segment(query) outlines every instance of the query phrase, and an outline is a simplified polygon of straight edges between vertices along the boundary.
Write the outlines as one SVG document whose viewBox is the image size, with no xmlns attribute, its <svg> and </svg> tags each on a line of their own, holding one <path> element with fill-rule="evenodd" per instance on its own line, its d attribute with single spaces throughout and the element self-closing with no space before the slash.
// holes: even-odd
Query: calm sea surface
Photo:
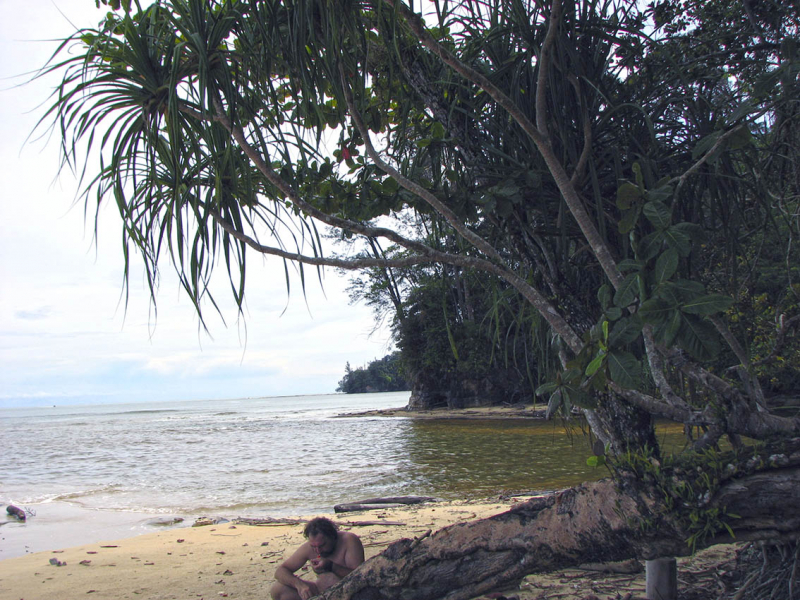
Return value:
<svg viewBox="0 0 800 600">
<path fill-rule="evenodd" d="M 420 420 L 380 417 L 335 417 L 344 413 L 405 406 L 409 393 L 304 396 L 231 400 L 0 409 L 0 502 L 47 512 L 48 504 L 70 505 L 84 516 L 101 513 L 145 513 L 150 515 L 283 516 L 331 512 L 334 504 L 378 496 L 401 495 L 431 495 L 446 499 L 484 498 L 502 491 L 552 490 L 606 475 L 606 470 L 587 468 L 588 444 L 581 434 L 567 435 L 559 423 L 528 420 Z M 19 554 L 7 545 L 0 558 Z M 9 524 L 0 531 L 11 535 Z"/>
</svg>

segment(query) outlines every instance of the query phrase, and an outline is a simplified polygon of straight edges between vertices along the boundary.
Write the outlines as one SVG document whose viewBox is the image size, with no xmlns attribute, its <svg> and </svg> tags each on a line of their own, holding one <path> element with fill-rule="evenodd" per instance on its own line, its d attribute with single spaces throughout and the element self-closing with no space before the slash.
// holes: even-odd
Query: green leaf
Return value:
<svg viewBox="0 0 800 600">
<path fill-rule="evenodd" d="M 681 347 L 698 360 L 710 360 L 716 357 L 720 350 L 720 346 L 717 331 L 711 323 L 699 319 L 690 315 L 683 315 L 683 321 L 679 331 L 676 337 L 678 343 Z"/>
<path fill-rule="evenodd" d="M 623 308 L 629 306 L 636 298 L 639 291 L 639 273 L 630 273 L 625 279 L 617 290 L 614 296 L 614 304 L 619 307 Z"/>
<path fill-rule="evenodd" d="M 624 259 L 618 263 L 618 269 L 622 272 L 630 271 L 635 270 L 637 271 L 643 269 L 645 265 L 642 261 L 637 260 L 633 259 Z"/>
<path fill-rule="evenodd" d="M 672 313 L 677 311 L 673 305 L 658 297 L 654 297 L 649 299 L 642 303 L 637 313 L 644 322 L 656 325 L 665 323 L 670 317 Z"/>
<path fill-rule="evenodd" d="M 673 190 L 672 185 L 661 185 L 661 186 L 648 191 L 647 196 L 648 200 L 651 201 L 663 202 L 667 200 L 671 197 Z"/>
<path fill-rule="evenodd" d="M 643 326 L 640 315 L 632 315 L 618 321 L 611 330 L 609 337 L 609 345 L 613 347 L 623 346 L 632 342 L 638 338 Z"/>
<path fill-rule="evenodd" d="M 626 210 L 630 209 L 634 202 L 641 197 L 641 193 L 639 187 L 629 182 L 625 182 L 618 188 L 616 204 L 622 210 Z"/>
<path fill-rule="evenodd" d="M 673 290 L 674 294 L 680 299 L 680 304 L 705 294 L 705 288 L 702 283 L 695 281 L 683 279 L 668 282 L 661 288 L 667 288 Z"/>
<path fill-rule="evenodd" d="M 617 351 L 612 351 L 608 356 L 609 375 L 612 380 L 621 386 L 627 388 L 634 388 L 638 385 L 641 374 L 641 366 L 638 360 L 629 352 Z"/>
<path fill-rule="evenodd" d="M 688 234 L 672 225 L 664 231 L 664 238 L 670 247 L 678 252 L 681 256 L 685 257 L 689 255 L 691 251 L 691 240 Z"/>
<path fill-rule="evenodd" d="M 659 255 L 664 237 L 664 232 L 658 231 L 645 236 L 639 243 L 638 248 L 638 258 L 642 261 L 647 262 L 658 255 Z"/>
<path fill-rule="evenodd" d="M 586 462 L 587 466 L 592 467 L 596 467 L 604 465 L 606 462 L 605 456 L 592 456 L 587 458 Z"/>
<path fill-rule="evenodd" d="M 733 304 L 733 298 L 719 294 L 709 294 L 697 298 L 682 305 L 681 310 L 685 313 L 697 315 L 706 316 L 725 311 Z"/>
<path fill-rule="evenodd" d="M 677 269 L 679 259 L 677 251 L 673 248 L 669 248 L 659 256 L 656 262 L 655 275 L 655 281 L 657 285 L 665 282 L 673 276 Z"/>
<path fill-rule="evenodd" d="M 716 131 L 711 134 L 701 139 L 694 147 L 692 153 L 692 158 L 695 160 L 699 158 L 714 146 L 719 138 L 722 132 Z"/>
<path fill-rule="evenodd" d="M 656 201 L 650 201 L 645 204 L 643 208 L 643 212 L 645 216 L 653 225 L 656 229 L 664 231 L 671 223 L 671 213 L 669 208 L 664 203 Z"/>
<path fill-rule="evenodd" d="M 605 359 L 606 355 L 605 351 L 600 350 L 598 354 L 587 366 L 585 372 L 586 376 L 590 377 L 594 375 L 600 368 L 602 366 Z"/>
<path fill-rule="evenodd" d="M 702 226 L 696 223 L 682 222 L 672 226 L 671 229 L 678 231 L 687 235 L 693 242 L 700 243 L 706 240 L 707 236 Z"/>
<path fill-rule="evenodd" d="M 558 411 L 561 406 L 562 402 L 562 395 L 561 390 L 557 390 L 556 392 L 552 394 L 548 402 L 546 413 L 546 419 L 548 419 L 554 414 Z"/>
<path fill-rule="evenodd" d="M 636 205 L 631 209 L 626 211 L 618 223 L 618 231 L 623 234 L 626 234 L 633 230 L 638 220 L 642 210 L 640 206 Z"/>
<path fill-rule="evenodd" d="M 603 313 L 609 321 L 616 321 L 621 318 L 623 312 L 622 308 L 618 307 L 609 307 Z"/>
<path fill-rule="evenodd" d="M 612 287 L 608 284 L 603 284 L 598 290 L 597 294 L 597 298 L 602 308 L 604 309 L 610 306 L 612 301 Z"/>
<path fill-rule="evenodd" d="M 673 343 L 682 323 L 682 314 L 678 311 L 674 311 L 665 321 L 654 329 L 654 335 L 657 341 L 658 341 L 666 346 L 671 346 Z"/>
<path fill-rule="evenodd" d="M 555 382 L 547 382 L 539 386 L 535 391 L 535 395 L 540 396 L 552 392 L 558 388 L 558 384 Z"/>
</svg>

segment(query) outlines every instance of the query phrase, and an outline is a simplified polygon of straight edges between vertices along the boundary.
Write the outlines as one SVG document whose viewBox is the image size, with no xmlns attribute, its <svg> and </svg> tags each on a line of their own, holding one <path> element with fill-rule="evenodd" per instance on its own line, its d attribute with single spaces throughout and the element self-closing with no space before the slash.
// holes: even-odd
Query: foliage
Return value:
<svg viewBox="0 0 800 600">
<path fill-rule="evenodd" d="M 381 358 L 371 361 L 364 367 L 359 367 L 354 370 L 350 367 L 349 361 L 346 365 L 344 377 L 339 381 L 336 391 L 346 393 L 384 392 L 401 391 L 411 389 L 404 375 L 398 351 Z"/>
<path fill-rule="evenodd" d="M 651 417 L 669 418 L 701 433 L 692 443 L 699 450 L 715 447 L 723 436 L 765 439 L 798 429 L 798 423 L 766 411 L 762 382 L 791 381 L 794 374 L 773 370 L 782 345 L 795 330 L 800 194 L 798 8 L 789 4 L 659 1 L 644 9 L 631 0 L 528 1 L 434 4 L 423 18 L 400 0 L 262 0 L 166 0 L 111 13 L 95 30 L 82 30 L 63 44 L 48 69 L 63 75 L 49 112 L 62 139 L 65 164 L 99 159 L 98 167 L 87 167 L 87 202 L 115 201 L 125 225 L 125 257 L 135 250 L 144 258 L 154 291 L 162 258 L 173 263 L 198 310 L 214 302 L 207 289 L 214 268 L 223 264 L 238 304 L 244 300 L 248 251 L 308 266 L 363 270 L 390 295 L 365 285 L 374 301 L 394 309 L 409 359 L 464 373 L 487 367 L 492 360 L 515 367 L 548 395 L 548 412 L 567 415 L 579 406 L 611 455 L 657 447 Z M 765 324 L 734 317 L 747 313 L 746 291 L 755 280 L 780 327 L 771 337 Z M 350 245 L 342 255 L 328 255 L 320 227 Z M 472 302 L 453 301 L 450 289 L 477 291 Z M 465 319 L 458 312 L 473 303 L 476 312 Z"/>
</svg>

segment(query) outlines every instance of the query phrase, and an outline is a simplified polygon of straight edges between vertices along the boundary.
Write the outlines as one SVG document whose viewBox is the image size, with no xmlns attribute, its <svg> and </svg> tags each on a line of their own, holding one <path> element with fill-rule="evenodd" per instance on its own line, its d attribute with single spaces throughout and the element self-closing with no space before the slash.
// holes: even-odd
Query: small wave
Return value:
<svg viewBox="0 0 800 600">
<path fill-rule="evenodd" d="M 117 493 L 122 492 L 122 486 L 118 484 L 110 484 L 101 487 L 58 494 L 54 495 L 44 502 L 52 502 L 76 500 L 83 498 L 94 496 L 102 494 Z"/>
<path fill-rule="evenodd" d="M 177 409 L 144 409 L 142 410 L 138 410 L 124 411 L 117 413 L 112 413 L 115 414 L 125 415 L 134 414 L 152 414 L 173 413 L 184 412 Z"/>
</svg>

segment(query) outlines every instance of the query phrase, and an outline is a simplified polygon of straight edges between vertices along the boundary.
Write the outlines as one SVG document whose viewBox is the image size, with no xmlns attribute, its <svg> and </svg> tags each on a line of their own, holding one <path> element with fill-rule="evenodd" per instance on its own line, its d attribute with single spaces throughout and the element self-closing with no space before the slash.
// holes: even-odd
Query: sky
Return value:
<svg viewBox="0 0 800 600">
<path fill-rule="evenodd" d="M 0 407 L 231 398 L 333 393 L 348 361 L 355 368 L 387 354 L 392 347 L 386 327 L 374 332 L 374 318 L 369 307 L 349 304 L 346 278 L 331 270 L 325 272 L 323 286 L 309 276 L 305 298 L 297 276 L 287 294 L 282 262 L 248 253 L 247 305 L 241 318 L 231 298 L 223 294 L 221 318 L 208 306 L 205 311 L 208 333 L 201 330 L 193 305 L 180 289 L 169 265 L 164 263 L 154 312 L 140 259 L 132 268 L 127 309 L 122 296 L 123 266 L 120 218 L 111 204 L 100 212 L 98 238 L 93 239 L 94 216 L 85 219 L 83 202 L 77 202 L 78 182 L 69 172 L 59 174 L 58 139 L 30 136 L 57 81 L 53 78 L 28 83 L 31 74 L 46 63 L 60 39 L 68 36 L 78 27 L 95 26 L 103 15 L 92 0 L 0 0 L 0 159 Z"/>
</svg>

